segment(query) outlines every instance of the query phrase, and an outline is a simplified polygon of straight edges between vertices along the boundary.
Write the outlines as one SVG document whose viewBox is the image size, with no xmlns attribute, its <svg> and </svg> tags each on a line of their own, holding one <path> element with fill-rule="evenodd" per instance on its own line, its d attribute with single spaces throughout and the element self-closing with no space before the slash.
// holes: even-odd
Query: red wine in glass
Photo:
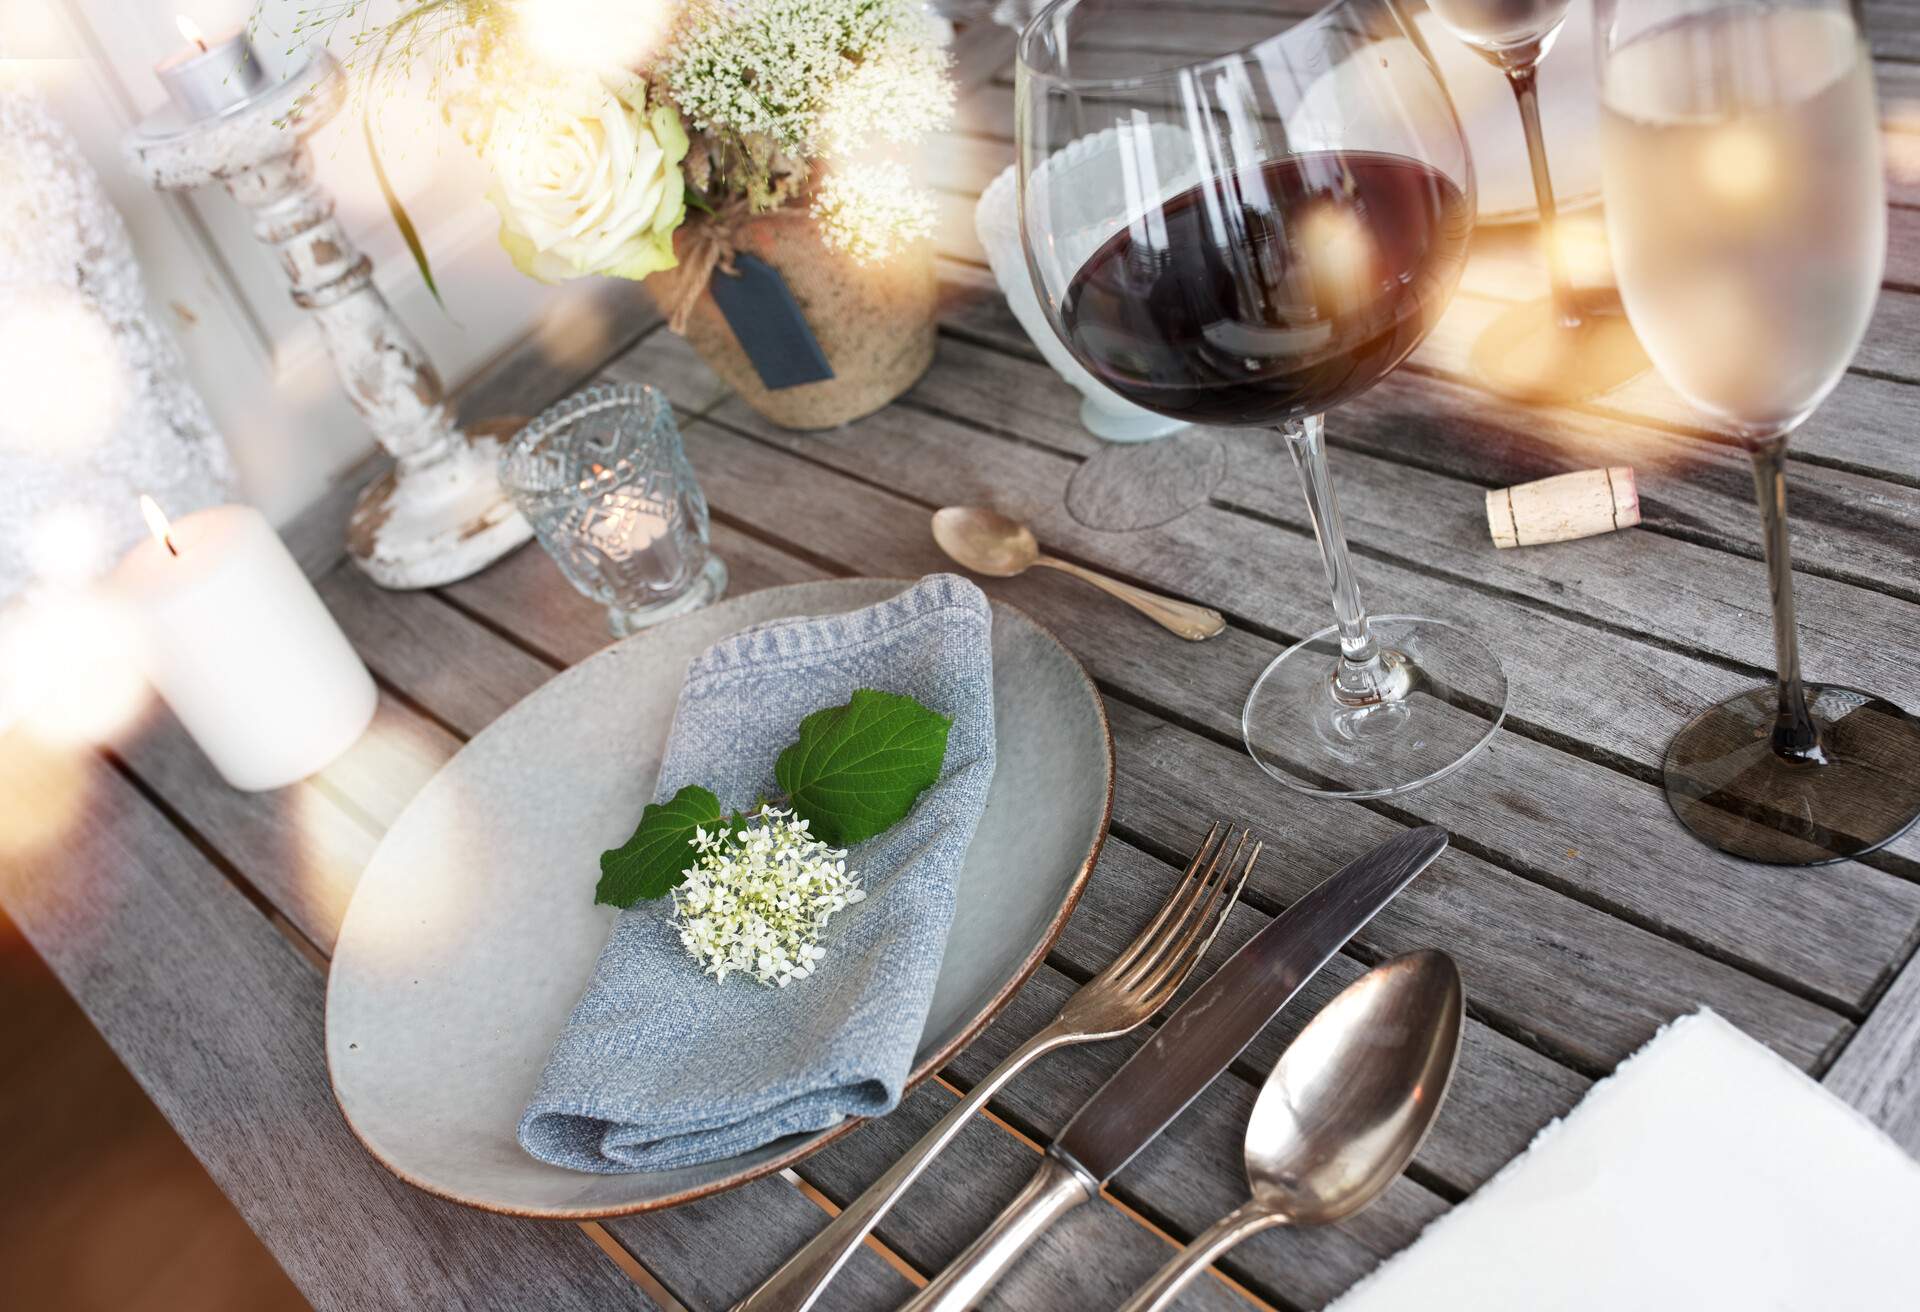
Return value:
<svg viewBox="0 0 1920 1312">
<path fill-rule="evenodd" d="M 1206 424 L 1275 425 L 1328 410 L 1369 388 L 1413 351 L 1446 306 L 1464 262 L 1473 219 L 1466 198 L 1450 178 L 1415 159 L 1369 152 L 1330 150 L 1286 157 L 1200 183 L 1134 220 L 1098 247 L 1069 284 L 1060 318 L 1069 349 L 1108 386 L 1143 407 Z"/>
</svg>

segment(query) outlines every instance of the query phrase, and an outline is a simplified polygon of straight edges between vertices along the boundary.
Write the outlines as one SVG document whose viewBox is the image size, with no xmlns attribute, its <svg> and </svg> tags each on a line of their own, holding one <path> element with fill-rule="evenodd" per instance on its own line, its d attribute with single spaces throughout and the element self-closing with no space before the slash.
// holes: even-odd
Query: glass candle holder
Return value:
<svg viewBox="0 0 1920 1312">
<path fill-rule="evenodd" d="M 656 389 L 643 385 L 598 385 L 574 394 L 540 414 L 509 443 L 501 457 L 501 481 L 544 547 L 576 589 L 608 608 L 611 633 L 619 637 L 704 606 L 722 596 L 729 576 L 725 564 L 710 551 L 708 509 L 684 450 L 670 403 Z"/>
</svg>

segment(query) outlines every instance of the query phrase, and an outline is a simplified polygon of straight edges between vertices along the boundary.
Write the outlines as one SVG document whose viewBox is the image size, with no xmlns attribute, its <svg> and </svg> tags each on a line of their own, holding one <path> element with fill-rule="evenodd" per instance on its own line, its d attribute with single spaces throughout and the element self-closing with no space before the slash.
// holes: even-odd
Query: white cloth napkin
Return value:
<svg viewBox="0 0 1920 1312">
<path fill-rule="evenodd" d="M 1419 1309 L 1423 1312 L 1616 1312 L 1620 1309 L 1731 1312 L 1920 1308 L 1920 1166 L 1864 1117 L 1781 1058 L 1708 1010 L 1675 1021 L 1591 1091 L 1571 1114 L 1543 1129 L 1523 1155 L 1332 1306 L 1340 1312 Z"/>
</svg>

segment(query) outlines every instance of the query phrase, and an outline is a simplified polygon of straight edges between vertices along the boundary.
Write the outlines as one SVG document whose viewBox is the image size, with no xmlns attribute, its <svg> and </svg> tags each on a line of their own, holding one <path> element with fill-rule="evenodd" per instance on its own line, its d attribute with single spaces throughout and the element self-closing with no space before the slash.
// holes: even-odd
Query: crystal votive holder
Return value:
<svg viewBox="0 0 1920 1312">
<path fill-rule="evenodd" d="M 728 568 L 710 551 L 708 507 L 686 456 L 670 403 L 650 385 L 597 385 L 567 397 L 538 416 L 508 444 L 501 458 L 501 481 L 542 545 L 576 589 L 608 608 L 610 630 L 619 637 L 705 606 L 724 594 Z"/>
</svg>

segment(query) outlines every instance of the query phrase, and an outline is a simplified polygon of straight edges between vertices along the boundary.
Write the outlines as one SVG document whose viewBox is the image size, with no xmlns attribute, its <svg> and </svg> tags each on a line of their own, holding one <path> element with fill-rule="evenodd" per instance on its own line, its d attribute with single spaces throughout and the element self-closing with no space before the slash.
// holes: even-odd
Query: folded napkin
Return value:
<svg viewBox="0 0 1920 1312">
<path fill-rule="evenodd" d="M 1708 1010 L 1675 1021 L 1591 1091 L 1571 1114 L 1541 1131 L 1525 1154 L 1332 1306 L 1340 1312 L 1419 1308 L 1426 1312 L 1568 1312 L 1669 1309 L 1679 1312 L 1756 1312 L 1760 1309 L 1879 1309 L 1920 1306 L 1920 1166 L 1864 1117 L 1781 1058 Z"/>
<path fill-rule="evenodd" d="M 859 872 L 868 898 L 835 914 L 821 942 L 827 954 L 810 977 L 775 989 L 738 974 L 716 983 L 680 944 L 669 899 L 641 903 L 619 915 L 591 982 L 558 1039 L 518 1131 L 526 1151 L 556 1165 L 596 1172 L 662 1170 L 734 1156 L 784 1136 L 892 1110 L 901 1095 L 927 1014 L 953 913 L 955 880 L 985 803 L 995 763 L 990 606 L 976 586 L 954 575 L 933 575 L 889 601 L 849 614 L 773 621 L 724 639 L 690 663 L 663 760 L 656 801 L 696 782 L 711 788 L 728 809 L 776 795 L 774 763 L 808 713 L 845 703 L 860 687 L 904 694 L 953 719 L 942 775 L 901 823 L 852 850 L 848 868 Z"/>
</svg>

